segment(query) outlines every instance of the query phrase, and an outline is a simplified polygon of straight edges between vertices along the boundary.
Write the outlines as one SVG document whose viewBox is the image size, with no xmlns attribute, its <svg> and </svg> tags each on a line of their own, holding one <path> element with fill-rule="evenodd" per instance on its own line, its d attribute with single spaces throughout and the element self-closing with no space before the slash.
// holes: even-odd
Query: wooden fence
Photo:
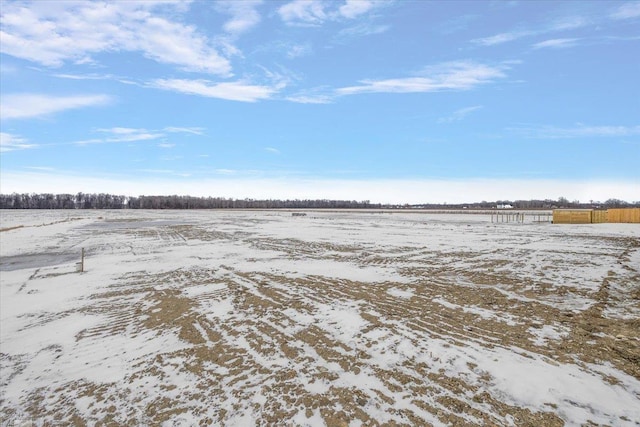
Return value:
<svg viewBox="0 0 640 427">
<path fill-rule="evenodd" d="M 592 213 L 592 223 L 604 223 L 608 222 L 608 211 L 606 210 L 593 210 Z"/>
<path fill-rule="evenodd" d="M 579 210 L 561 209 L 557 209 L 553 211 L 553 224 L 588 224 L 592 223 L 592 210 L 585 209 Z"/>
<path fill-rule="evenodd" d="M 607 222 L 616 223 L 640 223 L 640 208 L 624 208 L 622 209 L 608 209 L 607 214 Z"/>
<path fill-rule="evenodd" d="M 553 224 L 572 224 L 611 223 L 640 223 L 640 208 L 623 208 L 621 209 L 595 210 L 589 209 L 557 209 L 553 211 Z"/>
</svg>

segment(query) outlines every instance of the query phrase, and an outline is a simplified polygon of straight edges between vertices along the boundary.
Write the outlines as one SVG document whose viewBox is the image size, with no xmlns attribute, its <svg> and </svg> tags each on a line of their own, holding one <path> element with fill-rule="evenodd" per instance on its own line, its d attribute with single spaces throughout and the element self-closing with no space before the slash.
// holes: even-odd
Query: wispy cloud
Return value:
<svg viewBox="0 0 640 427">
<path fill-rule="evenodd" d="M 629 2 L 624 4 L 619 7 L 613 12 L 611 13 L 610 18 L 617 20 L 630 19 L 640 17 L 640 2 L 636 1 L 632 1 L 634 2 Z"/>
<path fill-rule="evenodd" d="M 614 126 L 610 125 L 604 126 L 598 126 L 577 125 L 577 126 L 564 128 L 551 126 L 511 128 L 507 129 L 522 136 L 531 138 L 550 139 L 587 138 L 627 137 L 640 135 L 640 125 L 636 126 Z"/>
<path fill-rule="evenodd" d="M 15 66 L 1 62 L 0 65 L 0 74 L 9 75 L 10 75 L 14 74 L 18 72 L 18 68 Z"/>
<path fill-rule="evenodd" d="M 280 154 L 280 150 L 277 149 L 272 147 L 267 147 L 266 146 L 265 151 L 275 154 Z"/>
<path fill-rule="evenodd" d="M 142 133 L 147 132 L 145 129 L 127 128 L 123 127 L 114 127 L 112 128 L 105 128 L 97 129 L 97 131 L 102 132 L 110 133 L 118 135 L 133 135 Z"/>
<path fill-rule="evenodd" d="M 87 139 L 85 140 L 75 141 L 74 144 L 79 145 L 101 144 L 108 143 L 115 143 L 132 142 L 154 140 L 163 137 L 165 134 L 149 132 L 145 129 L 138 129 L 114 127 L 116 128 L 104 129 L 97 129 L 96 131 L 107 135 L 104 137 Z"/>
<path fill-rule="evenodd" d="M 353 20 L 365 15 L 378 7 L 383 6 L 390 2 L 382 0 L 346 0 L 342 3 L 336 1 L 314 0 L 294 0 L 278 8 L 278 13 L 283 21 L 289 25 L 306 26 L 317 26 L 322 24 L 327 21 Z"/>
<path fill-rule="evenodd" d="M 567 16 L 554 20 L 547 28 L 543 28 L 540 32 L 544 33 L 564 31 L 582 28 L 586 26 L 592 22 L 588 19 L 581 16 Z"/>
<path fill-rule="evenodd" d="M 165 126 L 164 131 L 172 133 L 188 133 L 196 135 L 203 135 L 204 133 L 204 128 L 198 127 L 166 127 Z"/>
<path fill-rule="evenodd" d="M 491 46 L 501 44 L 515 40 L 532 35 L 537 34 L 532 31 L 512 31 L 510 32 L 506 32 L 500 33 L 490 36 L 472 40 L 473 43 L 485 46 Z"/>
<path fill-rule="evenodd" d="M 506 77 L 505 70 L 509 68 L 505 65 L 493 66 L 467 61 L 459 61 L 455 62 L 449 62 L 426 68 L 419 77 L 412 77 L 376 80 L 363 80 L 361 85 L 341 88 L 335 92 L 339 95 L 350 95 L 362 93 L 409 93 L 434 92 L 448 90 L 468 90 L 480 85 L 486 84 L 502 78 Z"/>
<path fill-rule="evenodd" d="M 158 79 L 151 82 L 148 86 L 160 89 L 169 90 L 181 93 L 206 97 L 245 102 L 254 102 L 269 98 L 278 91 L 278 87 L 248 84 L 240 81 L 215 83 L 207 80 L 172 79 Z"/>
<path fill-rule="evenodd" d="M 108 74 L 97 74 L 95 73 L 79 74 L 57 73 L 52 76 L 59 78 L 73 80 L 114 80 L 115 76 Z"/>
<path fill-rule="evenodd" d="M 110 74 L 103 74 L 91 73 L 77 74 L 61 73 L 57 73 L 52 75 L 54 77 L 63 79 L 74 80 L 107 80 L 116 81 L 123 84 L 132 85 L 139 85 L 139 83 L 125 77 L 122 77 Z"/>
<path fill-rule="evenodd" d="M 286 98 L 286 100 L 293 102 L 304 104 L 329 104 L 333 102 L 336 96 L 335 91 L 327 86 L 319 86 L 321 87 L 311 88 L 291 95 Z"/>
<path fill-rule="evenodd" d="M 480 109 L 484 107 L 481 105 L 474 106 L 463 108 L 455 111 L 449 116 L 438 119 L 438 123 L 450 123 L 457 122 L 462 120 L 471 113 Z"/>
<path fill-rule="evenodd" d="M 7 152 L 28 149 L 37 147 L 37 145 L 29 143 L 27 139 L 10 133 L 0 132 L 0 152 Z"/>
<path fill-rule="evenodd" d="M 241 1 L 235 0 L 224 0 L 216 2 L 216 9 L 223 13 L 231 15 L 231 18 L 223 26 L 225 31 L 233 35 L 238 35 L 249 30 L 258 24 L 262 20 L 256 8 L 264 2 L 261 0 L 245 0 Z"/>
<path fill-rule="evenodd" d="M 335 96 L 327 95 L 296 95 L 285 98 L 286 100 L 297 103 L 304 104 L 329 104 L 333 102 Z"/>
<path fill-rule="evenodd" d="M 340 15 L 346 18 L 352 19 L 357 17 L 371 10 L 375 6 L 375 2 L 370 0 L 346 0 L 344 5 L 340 6 L 339 11 Z"/>
<path fill-rule="evenodd" d="M 185 2 L 122 1 L 118 2 L 75 2 L 57 3 L 53 8 L 50 2 L 33 2 L 26 5 L 20 2 L 3 2 L 0 37 L 2 41 L 0 52 L 16 57 L 39 63 L 46 66 L 57 67 L 69 62 L 83 64 L 95 62 L 91 56 L 98 53 L 120 51 L 139 52 L 148 58 L 161 63 L 174 65 L 188 71 L 206 72 L 221 75 L 229 75 L 231 71 L 230 61 L 218 52 L 214 42 L 191 26 L 169 20 L 169 16 L 178 16 L 185 12 Z"/>
<path fill-rule="evenodd" d="M 283 21 L 291 25 L 307 25 L 311 26 L 320 24 L 327 19 L 327 15 L 325 12 L 325 5 L 323 1 L 319 0 L 295 0 L 282 6 L 278 9 L 278 13 Z"/>
<path fill-rule="evenodd" d="M 281 40 L 274 41 L 269 41 L 263 44 L 256 46 L 253 53 L 267 54 L 272 55 L 282 55 L 289 59 L 294 59 L 307 56 L 313 53 L 313 46 L 311 42 L 307 41 Z M 282 69 L 282 65 L 276 65 L 276 67 Z M 258 66 L 264 71 L 264 66 Z"/>
<path fill-rule="evenodd" d="M 339 39 L 354 37 L 362 37 L 372 35 L 385 33 L 387 31 L 391 28 L 391 26 L 382 24 L 376 24 L 368 22 L 364 22 L 357 25 L 346 28 L 338 32 L 337 37 Z"/>
<path fill-rule="evenodd" d="M 40 94 L 11 94 L 4 95 L 0 101 L 0 117 L 3 119 L 24 119 L 45 116 L 68 110 L 106 105 L 112 101 L 112 97 L 105 95 L 86 95 L 64 96 L 55 96 Z"/>
<path fill-rule="evenodd" d="M 310 42 L 303 44 L 297 44 L 291 45 L 286 48 L 286 55 L 289 59 L 293 59 L 305 56 L 311 53 L 312 49 Z"/>
<path fill-rule="evenodd" d="M 580 39 L 576 38 L 560 38 L 558 39 L 551 39 L 540 42 L 533 45 L 534 50 L 535 49 L 548 48 L 552 48 L 556 49 L 572 47 L 576 45 Z"/>
<path fill-rule="evenodd" d="M 95 132 L 105 135 L 100 137 L 77 141 L 73 144 L 80 145 L 133 142 L 146 141 L 154 141 L 168 136 L 168 133 L 185 133 L 201 135 L 200 128 L 188 128 L 168 127 L 161 130 L 149 130 L 142 128 L 112 127 L 114 128 L 105 128 L 95 129 Z M 157 145 L 162 148 L 172 148 L 175 144 L 167 142 L 162 142 Z"/>
<path fill-rule="evenodd" d="M 490 36 L 472 40 L 472 43 L 483 46 L 493 46 L 517 40 L 522 38 L 578 29 L 587 25 L 592 21 L 580 16 L 566 16 L 542 25 L 536 28 L 522 28 L 500 33 Z"/>
</svg>

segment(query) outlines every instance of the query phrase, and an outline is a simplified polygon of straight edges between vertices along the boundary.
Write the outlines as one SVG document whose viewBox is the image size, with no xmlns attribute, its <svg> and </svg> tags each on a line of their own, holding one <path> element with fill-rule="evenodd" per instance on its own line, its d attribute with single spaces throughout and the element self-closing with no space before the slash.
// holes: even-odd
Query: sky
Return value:
<svg viewBox="0 0 640 427">
<path fill-rule="evenodd" d="M 375 1 L 371 0 L 215 1 L 0 1 L 0 192 L 107 193 L 130 195 L 173 194 L 258 199 L 275 198 L 368 200 L 378 203 L 455 203 L 488 200 L 548 199 L 640 201 L 640 1 Z"/>
</svg>

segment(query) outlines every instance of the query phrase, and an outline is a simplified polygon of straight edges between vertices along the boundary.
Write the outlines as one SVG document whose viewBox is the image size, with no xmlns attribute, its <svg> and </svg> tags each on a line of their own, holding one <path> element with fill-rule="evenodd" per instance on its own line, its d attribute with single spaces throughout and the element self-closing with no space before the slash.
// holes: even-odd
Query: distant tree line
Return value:
<svg viewBox="0 0 640 427">
<path fill-rule="evenodd" d="M 555 209 L 559 208 L 590 209 L 623 208 L 628 207 L 640 207 L 640 200 L 630 203 L 623 200 L 612 198 L 603 202 L 590 200 L 589 202 L 581 202 L 577 200 L 570 201 L 562 196 L 556 200 L 549 199 L 539 200 L 535 199 L 529 200 L 508 200 L 486 201 L 470 203 L 450 204 L 428 204 L 404 205 L 404 207 L 414 208 L 435 209 L 494 209 L 500 205 L 504 206 L 506 205 L 511 206 L 515 209 Z M 397 207 L 403 207 L 398 204 Z"/>
<path fill-rule="evenodd" d="M 609 208 L 640 207 L 640 200 L 632 203 L 617 199 L 609 199 L 604 202 L 592 201 L 585 203 L 570 201 L 562 196 L 556 200 L 503 200 L 456 204 L 373 204 L 368 201 L 323 200 L 276 200 L 236 199 L 216 197 L 170 196 L 147 196 L 131 197 L 101 193 L 53 194 L 46 193 L 40 194 L 0 194 L 0 209 L 288 209 L 304 208 L 347 209 L 378 208 L 403 209 L 494 209 L 499 205 L 509 205 L 516 209 L 595 208 Z"/>
<path fill-rule="evenodd" d="M 239 209 L 318 208 L 350 209 L 382 207 L 365 201 L 321 200 L 270 200 L 236 199 L 216 197 L 170 196 L 150 196 L 128 197 L 120 195 L 79 193 L 74 195 L 70 194 L 19 194 L 15 193 L 10 195 L 0 194 L 0 209 Z"/>
</svg>

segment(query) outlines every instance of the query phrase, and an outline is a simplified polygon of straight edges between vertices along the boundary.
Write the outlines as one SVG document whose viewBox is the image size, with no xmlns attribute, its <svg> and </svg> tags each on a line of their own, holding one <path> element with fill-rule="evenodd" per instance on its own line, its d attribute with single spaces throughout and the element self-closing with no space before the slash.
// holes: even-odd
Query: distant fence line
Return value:
<svg viewBox="0 0 640 427">
<path fill-rule="evenodd" d="M 511 223 L 509 222 L 524 223 L 528 217 L 531 222 L 537 222 L 539 223 L 546 222 L 550 223 L 552 219 L 552 212 L 515 212 L 493 211 L 491 214 L 491 223 L 500 223 L 502 222 Z"/>
<path fill-rule="evenodd" d="M 419 208 L 421 209 L 407 208 L 399 208 L 397 209 L 382 209 L 383 211 L 396 212 L 412 212 L 421 213 L 444 214 L 460 214 L 483 215 L 494 215 L 498 214 L 503 215 L 512 214 L 510 215 L 519 214 L 523 214 L 527 216 L 536 215 L 552 215 L 552 209 L 427 209 Z"/>
</svg>

